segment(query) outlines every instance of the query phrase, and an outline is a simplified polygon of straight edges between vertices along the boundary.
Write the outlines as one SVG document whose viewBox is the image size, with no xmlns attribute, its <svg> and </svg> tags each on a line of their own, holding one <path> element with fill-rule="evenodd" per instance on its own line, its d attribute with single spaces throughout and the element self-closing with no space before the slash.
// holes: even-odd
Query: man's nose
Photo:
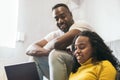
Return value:
<svg viewBox="0 0 120 80">
<path fill-rule="evenodd" d="M 59 18 L 58 23 L 62 24 L 64 21 L 63 19 Z"/>
</svg>

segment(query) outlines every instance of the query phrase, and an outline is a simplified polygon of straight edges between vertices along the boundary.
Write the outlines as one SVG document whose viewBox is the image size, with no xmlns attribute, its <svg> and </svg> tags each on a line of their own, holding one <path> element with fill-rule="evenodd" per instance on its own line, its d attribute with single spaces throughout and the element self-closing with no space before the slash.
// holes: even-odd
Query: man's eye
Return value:
<svg viewBox="0 0 120 80">
<path fill-rule="evenodd" d="M 61 16 L 62 19 L 66 18 L 64 17 L 66 16 Z"/>
<path fill-rule="evenodd" d="M 56 21 L 58 21 L 58 18 L 55 18 Z"/>
</svg>

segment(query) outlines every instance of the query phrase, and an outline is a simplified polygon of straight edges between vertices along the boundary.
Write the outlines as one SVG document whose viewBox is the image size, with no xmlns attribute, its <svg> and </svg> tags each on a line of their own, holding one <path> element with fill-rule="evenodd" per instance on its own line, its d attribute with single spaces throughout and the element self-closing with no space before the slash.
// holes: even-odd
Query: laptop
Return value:
<svg viewBox="0 0 120 80">
<path fill-rule="evenodd" d="M 8 80 L 39 80 L 39 78 L 36 66 L 35 62 L 29 62 L 27 63 L 17 64 L 15 65 L 5 66 L 5 70 L 6 74 Z"/>
</svg>

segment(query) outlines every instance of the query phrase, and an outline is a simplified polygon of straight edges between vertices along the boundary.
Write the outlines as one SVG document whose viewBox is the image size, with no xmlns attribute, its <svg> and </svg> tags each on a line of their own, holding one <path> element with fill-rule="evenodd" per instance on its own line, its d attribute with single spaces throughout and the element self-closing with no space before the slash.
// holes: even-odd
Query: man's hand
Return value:
<svg viewBox="0 0 120 80">
<path fill-rule="evenodd" d="M 26 52 L 27 55 L 34 56 L 47 56 L 48 55 L 50 51 L 43 48 L 37 45 L 33 45 L 29 46 Z"/>
</svg>

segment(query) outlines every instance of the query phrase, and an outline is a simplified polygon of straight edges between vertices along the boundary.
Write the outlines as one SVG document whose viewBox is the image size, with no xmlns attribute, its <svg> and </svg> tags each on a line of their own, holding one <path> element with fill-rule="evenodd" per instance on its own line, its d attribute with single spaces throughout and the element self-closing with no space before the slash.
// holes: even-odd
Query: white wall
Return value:
<svg viewBox="0 0 120 80">
<path fill-rule="evenodd" d="M 72 10 L 74 14 L 74 16 L 76 20 L 83 19 L 87 21 L 88 21 L 88 23 L 92 25 L 96 30 L 103 38 L 106 41 L 108 41 L 120 39 L 120 21 L 119 23 L 120 19 L 120 0 L 72 0 L 73 2 L 69 4 L 71 5 L 73 9 Z"/>
</svg>

